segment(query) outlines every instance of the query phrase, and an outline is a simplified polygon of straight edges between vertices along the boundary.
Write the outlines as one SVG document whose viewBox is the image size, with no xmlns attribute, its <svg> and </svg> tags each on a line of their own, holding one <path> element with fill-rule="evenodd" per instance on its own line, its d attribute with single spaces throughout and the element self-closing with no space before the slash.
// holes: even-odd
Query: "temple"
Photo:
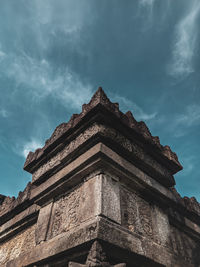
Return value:
<svg viewBox="0 0 200 267">
<path fill-rule="evenodd" d="M 112 103 L 100 87 L 88 104 L 83 104 L 81 114 L 74 114 L 68 123 L 63 123 L 56 128 L 52 135 L 45 143 L 44 147 L 29 153 L 23 169 L 32 174 L 32 179 L 23 192 L 20 192 L 17 198 L 0 195 L 0 267 L 90 267 L 144 267 L 154 266 L 185 267 L 200 267 L 200 205 L 195 198 L 181 197 L 175 189 L 174 174 L 183 169 L 175 153 L 171 151 L 170 147 L 161 145 L 158 137 L 153 137 L 145 123 L 136 121 L 131 112 L 121 113 L 118 103 Z"/>
</svg>

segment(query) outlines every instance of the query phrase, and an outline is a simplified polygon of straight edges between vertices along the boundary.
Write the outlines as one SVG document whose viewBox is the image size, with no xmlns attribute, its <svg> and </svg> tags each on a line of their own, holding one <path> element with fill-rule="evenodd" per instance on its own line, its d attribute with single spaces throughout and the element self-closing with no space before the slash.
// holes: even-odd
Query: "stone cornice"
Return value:
<svg viewBox="0 0 200 267">
<path fill-rule="evenodd" d="M 200 203 L 195 202 L 195 209 L 193 204 L 189 201 L 194 201 L 188 198 L 186 204 L 184 199 L 177 195 L 175 189 L 169 189 L 163 186 L 147 175 L 145 175 L 136 167 L 103 144 L 99 143 L 92 147 L 58 172 L 51 176 L 48 180 L 37 186 L 32 186 L 27 197 L 26 197 L 22 203 L 18 200 L 13 200 L 13 204 L 3 203 L 4 208 L 2 212 L 2 218 L 6 221 L 12 216 L 17 214 L 19 207 L 23 208 L 22 204 L 31 205 L 31 203 L 35 203 L 42 205 L 57 195 L 62 194 L 63 190 L 66 191 L 66 188 L 72 188 L 77 184 L 82 182 L 85 177 L 92 172 L 103 169 L 104 171 L 110 169 L 115 173 L 125 179 L 130 179 L 134 186 L 137 184 L 144 194 L 145 191 L 158 201 L 167 207 L 172 207 L 172 209 L 179 212 L 184 216 L 199 224 L 200 214 L 198 208 Z M 130 177 L 134 175 L 134 180 Z M 187 204 L 191 203 L 191 205 Z"/>
</svg>

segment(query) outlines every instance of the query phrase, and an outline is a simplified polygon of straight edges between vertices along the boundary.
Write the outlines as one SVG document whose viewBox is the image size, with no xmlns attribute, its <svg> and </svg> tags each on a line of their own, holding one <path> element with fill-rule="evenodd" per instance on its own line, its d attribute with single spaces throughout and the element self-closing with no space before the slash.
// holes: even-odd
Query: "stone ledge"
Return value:
<svg viewBox="0 0 200 267">
<path fill-rule="evenodd" d="M 71 162 L 80 155 L 86 151 L 86 147 L 88 149 L 96 144 L 96 143 L 101 142 L 110 147 L 118 153 L 127 159 L 131 162 L 134 162 L 134 164 L 156 180 L 167 187 L 174 185 L 175 183 L 173 176 L 169 170 L 163 165 L 155 160 L 144 148 L 139 146 L 135 140 L 128 138 L 119 132 L 115 129 L 107 126 L 96 122 L 92 124 L 74 139 L 69 142 L 64 147 L 55 155 L 48 156 L 48 161 L 42 163 L 42 165 L 37 167 L 33 173 L 32 179 L 32 183 L 36 184 L 40 184 L 52 175 Z"/>
<path fill-rule="evenodd" d="M 187 209 L 188 208 L 178 201 L 173 192 L 162 185 L 146 174 L 122 157 L 108 147 L 101 143 L 94 146 L 87 151 L 68 165 L 51 177 L 46 181 L 31 191 L 31 200 L 38 199 L 40 205 L 43 203 L 42 197 L 46 202 L 50 198 L 54 197 L 61 190 L 72 187 L 76 184 L 81 182 L 88 174 L 96 170 L 107 170 L 111 169 L 118 177 L 121 175 L 121 180 L 123 183 L 123 179 L 127 179 L 129 184 L 137 185 L 139 191 L 145 191 L 149 193 L 152 197 L 158 200 L 161 205 L 162 203 L 167 207 L 171 207 L 176 210 L 180 212 L 190 220 L 194 220 L 198 225 L 199 215 Z"/>
<path fill-rule="evenodd" d="M 13 218 L 5 223 L 1 226 L 0 227 L 0 242 L 4 241 L 9 238 L 10 238 L 10 236 L 14 235 L 21 231 L 29 225 L 30 225 L 30 223 L 36 222 L 37 218 L 37 214 L 39 210 L 39 208 L 37 205 L 33 204 L 33 205 L 29 207 L 25 210 L 18 214 Z"/>
<path fill-rule="evenodd" d="M 100 166 L 108 168 L 112 168 L 113 164 L 117 166 L 121 166 L 121 167 L 125 173 L 132 174 L 136 180 L 131 179 L 133 183 L 142 183 L 143 186 L 150 187 L 153 191 L 157 190 L 168 198 L 170 198 L 176 202 L 174 195 L 166 188 L 157 182 L 152 178 L 139 169 L 105 145 L 101 143 L 98 143 L 91 148 L 61 170 L 57 172 L 57 173 L 53 175 L 46 181 L 37 187 L 32 190 L 30 199 L 34 199 L 43 192 L 49 192 L 52 187 L 54 191 L 56 185 L 71 176 L 74 176 L 76 172 L 83 171 L 88 165 L 92 166 L 92 162 L 96 163 L 97 162 L 102 162 Z M 91 172 L 90 168 L 87 172 Z M 79 174 L 79 179 L 81 179 L 80 176 Z M 109 165 L 108 163 L 107 159 L 109 161 Z M 106 157 L 106 160 L 103 159 Z M 72 178 L 69 179 L 72 180 Z"/>
<path fill-rule="evenodd" d="M 11 261 L 6 264 L 6 267 L 23 267 L 28 266 L 30 265 L 52 257 L 58 255 L 58 254 L 84 243 L 93 240 L 97 238 L 98 227 L 98 223 L 97 219 L 93 220 L 86 223 L 80 227 L 78 227 L 72 231 L 62 234 L 50 240 L 38 245 L 33 250 L 23 254 L 14 260 Z"/>
<path fill-rule="evenodd" d="M 0 225 L 1 225 L 12 218 L 19 213 L 31 205 L 29 197 L 30 197 L 30 193 L 32 188 L 32 184 L 29 182 L 23 192 L 19 192 L 18 196 L 17 198 L 13 197 L 4 197 L 4 199 L 0 206 Z"/>
<path fill-rule="evenodd" d="M 136 186 L 140 191 L 151 195 L 152 199 L 156 199 L 161 204 L 167 207 L 173 207 L 174 210 L 177 210 L 190 221 L 194 221 L 198 225 L 199 218 L 198 214 L 190 211 L 181 203 L 177 199 L 173 193 L 140 170 L 132 164 L 103 144 L 99 143 L 90 149 L 50 178 L 48 180 L 37 187 L 33 188 L 29 186 L 30 189 L 28 194 L 25 194 L 25 200 L 30 204 L 25 204 L 29 206 L 34 202 L 42 205 L 47 201 L 48 201 L 64 190 L 65 191 L 76 184 L 81 182 L 90 173 L 96 171 L 100 173 L 109 170 L 118 177 L 120 178 L 121 182 L 127 182 L 127 184 Z M 19 213 L 19 206 L 14 206 L 14 210 L 8 210 L 8 214 L 4 213 L 2 224 L 10 219 Z M 188 223 L 188 227 L 193 226 L 192 230 L 197 229 L 192 223 Z"/>
<path fill-rule="evenodd" d="M 110 243 L 128 251 L 132 252 L 145 257 L 152 261 L 152 260 L 156 262 L 151 265 L 145 265 L 148 266 L 155 266 L 156 263 L 161 265 L 170 267 L 173 266 L 180 266 L 195 267 L 195 264 L 191 264 L 180 257 L 173 255 L 172 251 L 168 250 L 165 246 L 161 246 L 150 240 L 144 237 L 139 236 L 125 229 L 118 225 L 116 225 L 109 221 L 104 218 L 100 218 L 98 236 L 99 239 Z"/>
<path fill-rule="evenodd" d="M 185 260 L 179 256 L 173 255 L 171 251 L 165 247 L 157 244 L 155 242 L 133 233 L 116 224 L 101 217 L 96 217 L 93 221 L 89 221 L 83 225 L 71 232 L 67 232 L 56 237 L 37 246 L 36 248 L 21 255 L 17 258 L 7 263 L 5 267 L 20 267 L 31 266 L 42 261 L 47 261 L 53 259 L 54 256 L 58 257 L 59 254 L 63 253 L 72 248 L 83 244 L 92 240 L 100 240 L 118 248 L 129 253 L 129 258 L 126 258 L 125 262 L 131 264 L 130 259 L 134 257 L 134 263 L 140 262 L 142 258 L 143 266 L 180 266 L 195 267 L 195 265 Z M 116 259 L 117 255 L 115 255 Z"/>
</svg>

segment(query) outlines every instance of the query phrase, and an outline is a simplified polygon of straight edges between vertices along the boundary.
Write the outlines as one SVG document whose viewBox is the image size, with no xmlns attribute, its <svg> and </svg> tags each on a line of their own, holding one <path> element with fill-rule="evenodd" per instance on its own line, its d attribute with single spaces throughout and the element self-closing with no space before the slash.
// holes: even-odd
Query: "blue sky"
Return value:
<svg viewBox="0 0 200 267">
<path fill-rule="evenodd" d="M 182 196 L 195 196 L 200 202 L 200 133 L 200 0 L 125 0 L 100 0 L 75 0 L 2 0 L 0 11 L 0 162 L 0 193 L 7 195 L 17 195 L 18 191 L 23 189 L 32 176 L 23 170 L 23 165 L 28 151 L 41 147 L 57 125 L 64 121 L 68 121 L 72 113 L 80 112 L 82 103 L 87 103 L 98 86 L 102 86 L 111 100 L 119 102 L 122 111 L 131 110 L 137 120 L 145 120 L 153 135 L 158 135 L 163 145 L 169 145 L 177 154 L 185 170 L 175 175 L 178 190 Z"/>
</svg>

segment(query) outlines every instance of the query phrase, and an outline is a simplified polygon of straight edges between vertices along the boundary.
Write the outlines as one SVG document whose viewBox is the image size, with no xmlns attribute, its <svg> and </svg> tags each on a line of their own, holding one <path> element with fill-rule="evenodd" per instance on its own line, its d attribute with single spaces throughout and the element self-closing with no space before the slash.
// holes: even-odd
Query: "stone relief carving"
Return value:
<svg viewBox="0 0 200 267">
<path fill-rule="evenodd" d="M 95 241 L 92 246 L 90 250 L 85 264 L 81 264 L 73 262 L 69 262 L 68 266 L 71 267 L 126 267 L 126 264 L 124 263 L 113 265 L 110 264 L 107 260 L 106 254 L 105 253 L 101 245 L 98 241 Z"/>
<path fill-rule="evenodd" d="M 141 198 L 135 193 L 130 191 L 125 188 L 122 188 L 121 191 L 122 218 L 122 225 L 129 229 L 130 231 L 144 236 L 152 240 L 158 244 L 163 246 L 172 253 L 180 257 L 187 262 L 193 264 L 196 258 L 198 263 L 200 262 L 200 257 L 198 251 L 200 251 L 200 248 L 196 241 L 187 234 L 172 225 L 167 226 L 169 231 L 168 234 L 164 233 L 157 233 L 158 221 L 154 224 L 155 218 L 151 217 L 155 215 L 155 210 L 153 214 L 153 207 L 147 202 Z M 163 228 L 160 230 L 166 231 L 163 220 L 161 223 Z M 163 238 L 165 239 L 163 242 Z"/>
<path fill-rule="evenodd" d="M 79 220 L 78 214 L 78 210 L 80 205 L 80 193 L 81 191 L 79 186 L 75 190 L 62 197 L 54 203 L 51 221 L 50 224 L 50 230 L 47 236 L 47 239 L 53 238 L 55 236 L 63 232 L 67 231 L 71 228 L 78 224 Z"/>
<path fill-rule="evenodd" d="M 156 205 L 152 205 L 152 212 L 153 230 L 153 240 L 159 245 L 161 245 L 170 248 L 169 236 L 170 234 L 170 225 L 168 217 L 168 213 L 167 213 L 162 209 Z"/>
<path fill-rule="evenodd" d="M 69 192 L 62 196 L 54 202 L 52 210 L 49 228 L 47 235 L 47 240 L 52 238 L 55 236 L 68 231 L 74 227 L 90 219 L 94 218 L 94 216 L 100 214 L 101 210 L 100 211 L 101 205 L 101 191 L 100 193 L 101 175 L 93 174 L 85 178 L 89 178 L 88 180 L 74 188 Z"/>
<path fill-rule="evenodd" d="M 171 177 L 171 175 L 169 171 L 165 168 L 159 164 L 159 163 L 146 153 L 145 153 L 143 149 L 136 144 L 131 142 L 130 140 L 124 137 L 124 136 L 114 129 L 110 127 L 103 125 L 95 123 L 94 124 L 69 143 L 62 151 L 58 152 L 56 156 L 52 157 L 47 163 L 45 163 L 34 172 L 32 178 L 34 182 L 36 180 L 47 172 L 59 166 L 64 158 L 65 158 L 72 152 L 82 144 L 90 138 L 98 133 L 105 137 L 107 137 L 113 140 L 122 146 L 136 157 L 143 160 L 146 164 L 152 167 L 158 171 L 161 175 L 167 177 Z"/>
<path fill-rule="evenodd" d="M 134 232 L 138 234 L 143 235 L 147 237 L 152 238 L 153 234 L 152 218 L 151 207 L 145 200 L 141 198 L 133 192 L 131 192 L 124 188 L 121 188 L 121 192 L 122 214 L 122 225 L 126 227 L 132 232 Z"/>
<path fill-rule="evenodd" d="M 29 199 L 32 186 L 30 182 L 29 182 L 23 192 L 19 192 L 19 193 L 17 198 L 13 197 L 6 197 L 4 196 L 1 201 L 0 208 L 0 217 L 4 216 L 5 214 L 15 208 L 19 205 L 28 200 Z"/>
<path fill-rule="evenodd" d="M 1 244 L 0 249 L 0 266 L 4 266 L 5 263 L 17 257 L 22 253 L 26 252 L 34 248 L 36 244 L 35 243 L 35 237 L 34 239 L 35 231 L 35 225 L 32 226 L 14 237 L 14 238 L 7 241 Z"/>
<path fill-rule="evenodd" d="M 190 237 L 185 233 L 180 231 L 179 229 L 171 225 L 170 229 L 171 229 L 169 238 L 170 242 L 171 249 L 175 255 L 180 256 L 186 261 L 192 263 L 195 261 L 199 254 L 199 252 L 197 256 L 197 251 L 200 251 L 200 248 L 196 242 Z M 200 258 L 198 258 L 198 259 L 200 263 Z"/>
<path fill-rule="evenodd" d="M 37 179 L 48 171 L 54 168 L 60 164 L 61 164 L 61 161 L 78 147 L 82 144 L 92 136 L 99 132 L 99 125 L 97 125 L 96 123 L 94 124 L 82 133 L 76 138 L 69 143 L 62 151 L 56 154 L 56 156 L 52 157 L 48 162 L 44 164 L 40 167 L 34 172 L 32 177 L 33 181 L 37 180 Z"/>
</svg>

